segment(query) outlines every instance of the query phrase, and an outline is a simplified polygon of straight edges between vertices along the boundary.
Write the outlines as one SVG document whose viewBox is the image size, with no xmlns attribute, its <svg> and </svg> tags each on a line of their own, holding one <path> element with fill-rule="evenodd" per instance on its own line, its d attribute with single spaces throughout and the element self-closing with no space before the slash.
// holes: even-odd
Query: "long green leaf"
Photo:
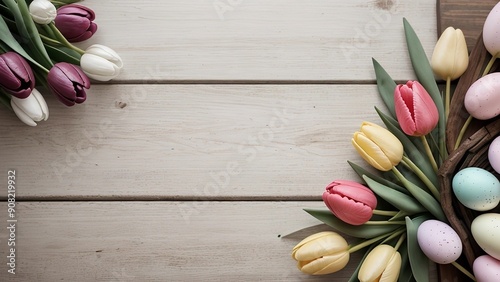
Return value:
<svg viewBox="0 0 500 282">
<path fill-rule="evenodd" d="M 408 243 L 401 245 L 398 251 L 400 252 L 402 260 L 400 274 L 398 280 L 398 282 L 410 282 L 413 276 L 410 263 L 409 260 L 408 247 Z"/>
<path fill-rule="evenodd" d="M 377 86 L 379 94 L 386 106 L 389 111 L 394 118 L 396 118 L 395 108 L 394 101 L 394 92 L 397 85 L 391 77 L 379 63 L 373 57 L 372 59 L 373 66 L 376 76 Z"/>
<path fill-rule="evenodd" d="M 362 225 L 356 226 L 348 224 L 342 221 L 336 217 L 328 210 L 303 209 L 308 213 L 317 219 L 328 225 L 338 231 L 354 237 L 368 239 L 376 237 L 391 232 L 401 226 L 399 225 L 382 225 L 384 224 L 376 225 Z"/>
<path fill-rule="evenodd" d="M 404 194 L 409 194 L 409 192 L 403 187 L 399 185 L 384 178 L 371 173 L 360 166 L 352 162 L 348 161 L 348 162 L 351 167 L 358 175 L 362 180 L 364 175 L 365 175 L 369 177 L 377 182 L 389 187 L 400 192 Z"/>
<path fill-rule="evenodd" d="M 402 131 L 390 121 L 390 117 L 386 115 L 375 106 L 375 109 L 389 131 L 395 135 L 399 139 L 403 145 L 405 151 L 408 156 L 422 171 L 436 187 L 439 187 L 439 183 L 437 178 L 437 174 L 435 173 L 429 160 L 427 156 L 421 153 L 421 152 L 413 143 L 406 134 Z"/>
<path fill-rule="evenodd" d="M 404 178 L 396 168 L 394 171 L 398 176 L 408 190 L 419 203 L 423 206 L 434 216 L 440 221 L 447 222 L 447 219 L 443 211 L 439 202 L 431 195 L 413 183 Z"/>
<path fill-rule="evenodd" d="M 25 0 L 17 0 L 17 4 L 15 0 L 3 0 L 5 4 L 9 9 L 13 15 L 15 19 L 18 31 L 23 41 L 22 43 L 27 46 L 28 49 L 31 50 L 31 55 L 35 60 L 49 70 L 53 65 L 48 54 L 47 53 L 42 42 L 35 24 L 32 19 L 27 5 Z"/>
<path fill-rule="evenodd" d="M 403 18 L 404 27 L 407 47 L 414 71 L 419 81 L 429 93 L 437 107 L 439 112 L 438 133 L 439 131 L 438 139 L 441 152 L 446 152 L 445 145 L 445 126 L 446 124 L 443 101 L 438 87 L 431 67 L 428 58 L 416 33 L 407 20 Z"/>
<path fill-rule="evenodd" d="M 45 67 L 40 64 L 30 56 L 13 36 L 3 18 L 4 17 L 0 17 L 0 40 L 12 50 L 16 52 L 32 63 L 36 66 L 44 70 L 48 71 Z M 3 49 L 7 49 L 3 46 L 2 47 Z"/>
<path fill-rule="evenodd" d="M 76 65 L 80 65 L 80 61 L 81 55 L 77 52 L 68 48 L 64 47 L 61 47 L 57 48 L 49 45 L 45 45 L 46 49 L 52 59 L 58 62 L 67 62 Z"/>
<path fill-rule="evenodd" d="M 417 282 L 429 282 L 429 260 L 425 254 L 421 250 L 418 244 L 417 236 L 418 226 L 426 220 L 431 218 L 427 215 L 423 215 L 410 220 L 409 216 L 405 218 L 406 223 L 407 235 L 407 243 L 409 258 L 412 270 L 413 275 Z"/>
<path fill-rule="evenodd" d="M 419 202 L 412 197 L 390 188 L 384 185 L 379 183 L 365 175 L 363 178 L 372 191 L 379 196 L 391 204 L 399 210 L 404 211 L 410 215 L 411 215 L 427 211 Z"/>
</svg>

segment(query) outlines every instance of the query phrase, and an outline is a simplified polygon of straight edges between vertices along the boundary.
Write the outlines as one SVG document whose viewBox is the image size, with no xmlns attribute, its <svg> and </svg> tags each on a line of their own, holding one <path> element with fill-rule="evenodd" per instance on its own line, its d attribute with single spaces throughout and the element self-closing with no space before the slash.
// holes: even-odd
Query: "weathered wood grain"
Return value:
<svg viewBox="0 0 500 282">
<path fill-rule="evenodd" d="M 463 31 L 466 38 L 469 51 L 472 50 L 476 42 L 477 38 L 482 32 L 484 21 L 490 11 L 498 2 L 497 0 L 481 0 L 477 1 L 463 0 L 437 0 L 437 23 L 438 37 L 447 27 L 452 26 L 455 28 L 459 28 Z"/>
<path fill-rule="evenodd" d="M 268 1 L 264 0 L 250 1 L 207 0 L 129 1 L 111 0 L 107 1 L 87 0 L 82 3 L 96 10 L 99 29 L 91 41 L 83 44 L 83 48 L 92 43 L 102 43 L 115 49 L 123 58 L 126 66 L 123 74 L 116 79 L 122 81 L 321 81 L 374 81 L 370 58 L 374 57 L 394 71 L 395 79 L 406 80 L 413 76 L 404 41 L 402 18 L 406 17 L 418 33 L 429 56 L 436 41 L 436 4 L 434 0 L 416 1 L 406 0 L 340 1 L 322 0 L 314 1 L 286 0 Z"/>
<path fill-rule="evenodd" d="M 382 106 L 375 85 L 127 85 L 102 85 L 93 87 L 86 103 L 69 109 L 59 104 L 51 95 L 47 95 L 50 111 L 50 119 L 34 128 L 23 125 L 12 113 L 0 111 L 0 142 L 2 146 L 2 158 L 0 170 L 17 169 L 19 190 L 17 195 L 24 199 L 168 199 L 222 198 L 227 199 L 259 198 L 274 199 L 318 199 L 327 184 L 337 178 L 357 179 L 347 163 L 347 159 L 364 164 L 351 145 L 352 134 L 359 129 L 362 121 L 367 120 L 380 123 L 373 106 Z"/>
<path fill-rule="evenodd" d="M 346 281 L 355 267 L 359 256 L 354 255 L 349 266 L 337 274 L 318 277 L 307 276 L 300 272 L 291 256 L 292 247 L 307 236 L 319 231 L 330 230 L 326 227 L 302 229 L 317 225 L 318 221 L 301 210 L 306 207 L 322 208 L 323 202 L 199 202 L 197 213 L 187 214 L 184 206 L 190 202 L 82 202 L 78 203 L 64 202 L 18 203 L 16 238 L 16 275 L 7 274 L 7 243 L 2 238 L 0 252 L 0 280 L 7 281 L 229 281 Z M 2 220 L 1 237 L 6 238 L 5 220 Z M 279 238 L 293 231 L 298 232 L 284 238 Z M 1 203 L 1 210 L 6 212 L 6 204 Z"/>
</svg>

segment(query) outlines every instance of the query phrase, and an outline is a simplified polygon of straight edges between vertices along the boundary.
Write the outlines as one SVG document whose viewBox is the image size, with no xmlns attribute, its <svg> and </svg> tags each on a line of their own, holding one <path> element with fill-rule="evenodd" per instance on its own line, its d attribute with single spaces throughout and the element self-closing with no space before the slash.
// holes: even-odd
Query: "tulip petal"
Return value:
<svg viewBox="0 0 500 282">
<path fill-rule="evenodd" d="M 362 282 L 366 282 L 379 281 L 383 273 L 389 265 L 389 262 L 392 262 L 391 268 L 396 268 L 398 262 L 397 258 L 393 259 L 394 256 L 397 256 L 396 253 L 399 255 L 399 268 L 401 263 L 401 259 L 399 253 L 391 246 L 383 244 L 376 247 L 369 253 L 363 262 L 358 274 L 358 279 Z M 391 270 L 388 274 L 388 276 L 392 275 L 394 270 Z M 392 280 L 392 282 L 397 281 L 397 276 L 396 280 Z M 390 281 L 389 279 L 384 281 Z"/>
<path fill-rule="evenodd" d="M 394 255 L 393 255 L 388 263 L 386 268 L 382 274 L 379 282 L 396 282 L 398 279 L 401 268 L 402 261 L 400 253 L 396 251 Z"/>
<path fill-rule="evenodd" d="M 41 94 L 37 89 L 33 89 L 31 96 L 32 95 L 33 95 L 37 101 L 41 109 L 43 116 L 43 120 L 45 121 L 48 119 L 49 115 L 49 110 L 47 104 L 45 100 Z"/>
<path fill-rule="evenodd" d="M 81 66 L 87 76 L 91 78 L 94 75 L 101 77 L 105 77 L 109 80 L 119 75 L 120 69 L 114 64 L 103 58 L 96 55 L 90 54 L 84 54 L 81 58 Z"/>
<path fill-rule="evenodd" d="M 362 158 L 375 168 L 382 171 L 388 171 L 392 169 L 393 165 L 387 157 L 379 147 L 362 133 L 360 132 L 356 132 L 353 137 L 352 142 L 353 145 Z"/>
<path fill-rule="evenodd" d="M 33 120 L 35 121 L 39 121 L 43 120 L 44 116 L 44 115 L 36 98 L 32 95 L 31 95 L 24 99 L 21 99 L 14 97 L 11 98 L 11 101 L 18 107 L 27 115 Z"/>
<path fill-rule="evenodd" d="M 34 126 L 38 125 L 33 121 L 34 120 L 30 117 L 17 106 L 16 103 L 11 100 L 11 105 L 14 112 L 19 119 L 24 123 L 30 126 Z M 16 97 L 11 97 L 14 98 Z"/>
<path fill-rule="evenodd" d="M 331 194 L 326 197 L 330 210 L 340 219 L 347 223 L 354 225 L 359 225 L 363 224 L 367 221 L 372 217 L 373 209 L 370 207 L 364 204 L 342 196 L 337 194 Z"/>
<path fill-rule="evenodd" d="M 414 83 L 413 86 L 414 119 L 416 131 L 416 136 L 421 136 L 425 135 L 429 133 L 437 126 L 439 115 L 437 108 L 429 94 L 426 91 L 419 83 Z"/>
<path fill-rule="evenodd" d="M 307 274 L 314 275 L 321 275 L 333 273 L 338 271 L 344 268 L 348 264 L 349 260 L 349 252 L 345 251 L 336 254 L 323 257 L 307 262 L 299 262 L 298 266 L 301 271 Z"/>
<path fill-rule="evenodd" d="M 327 234 L 313 240 L 309 239 L 308 242 L 293 250 L 293 256 L 295 260 L 302 261 L 309 261 L 325 256 L 333 255 L 334 254 L 347 251 L 348 245 L 345 239 L 337 233 L 332 232 L 329 234 Z"/>
<path fill-rule="evenodd" d="M 392 164 L 394 166 L 398 164 L 401 160 L 404 152 L 402 143 L 388 130 L 380 126 L 370 122 L 363 122 L 361 127 L 361 131 L 380 148 Z"/>
</svg>

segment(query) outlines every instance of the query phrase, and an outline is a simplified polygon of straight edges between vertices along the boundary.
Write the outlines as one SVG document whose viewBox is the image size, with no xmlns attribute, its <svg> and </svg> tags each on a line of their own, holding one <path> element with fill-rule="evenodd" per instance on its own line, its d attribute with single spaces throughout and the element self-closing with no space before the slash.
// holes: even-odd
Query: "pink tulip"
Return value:
<svg viewBox="0 0 500 282">
<path fill-rule="evenodd" d="M 432 99 L 428 93 L 420 83 L 416 81 L 409 81 L 404 85 L 401 84 L 395 87 L 394 96 L 395 108 L 396 114 L 399 124 L 404 132 L 408 135 L 413 136 L 424 136 L 433 130 L 437 125 L 439 118 L 438 110 Z"/>
<path fill-rule="evenodd" d="M 376 197 L 370 189 L 356 182 L 345 180 L 336 180 L 328 185 L 322 197 L 323 201 L 336 217 L 349 224 L 354 225 L 361 225 L 368 221 L 372 217 L 373 211 L 376 207 L 377 203 Z"/>
</svg>

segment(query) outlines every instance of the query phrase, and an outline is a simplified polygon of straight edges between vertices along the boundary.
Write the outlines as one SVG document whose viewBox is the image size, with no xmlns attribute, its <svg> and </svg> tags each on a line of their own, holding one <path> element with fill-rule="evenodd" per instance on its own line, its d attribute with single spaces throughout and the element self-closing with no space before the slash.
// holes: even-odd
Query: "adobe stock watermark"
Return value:
<svg viewBox="0 0 500 282">
<path fill-rule="evenodd" d="M 129 115 L 131 110 L 136 102 L 140 102 L 145 101 L 149 94 L 142 84 L 133 88 L 129 91 L 120 95 L 109 107 L 111 113 L 118 117 L 113 119 L 107 118 L 103 118 L 96 127 L 91 130 L 83 129 L 81 133 L 83 138 L 75 144 L 65 146 L 66 154 L 64 159 L 60 160 L 54 160 L 51 164 L 54 173 L 58 178 L 61 183 L 65 175 L 72 174 L 81 165 L 85 158 L 89 156 L 94 152 L 96 148 L 103 140 L 114 128 L 116 123 L 126 119 Z M 164 78 L 170 74 L 167 72 L 163 73 L 158 64 L 156 67 L 147 69 L 147 75 L 144 79 L 147 81 Z"/>
<path fill-rule="evenodd" d="M 209 173 L 210 179 L 205 185 L 195 188 L 194 193 L 201 197 L 214 197 L 220 195 L 221 191 L 229 186 L 233 178 L 242 173 L 244 166 L 254 161 L 262 148 L 270 143 L 274 140 L 276 134 L 282 131 L 289 124 L 292 119 L 292 115 L 285 109 L 273 109 L 273 115 L 270 119 L 267 127 L 262 129 L 255 134 L 249 136 L 245 142 L 239 146 L 237 150 L 238 154 L 244 157 L 244 161 L 238 161 L 236 160 L 228 161 L 224 167 L 217 171 L 212 171 Z M 199 215 L 210 203 L 210 201 L 194 201 L 190 202 L 176 203 L 185 222 L 189 225 L 191 216 Z"/>
<path fill-rule="evenodd" d="M 218 16 L 220 20 L 225 20 L 224 14 L 227 12 L 230 12 L 235 10 L 235 8 L 242 4 L 245 0 L 214 0 L 213 5 L 214 9 Z"/>
<path fill-rule="evenodd" d="M 393 19 L 393 16 L 398 12 L 398 8 L 399 0 L 392 0 L 389 8 L 387 9 L 370 10 L 371 17 L 370 20 L 366 22 L 362 28 L 354 27 L 354 36 L 349 43 L 342 43 L 339 47 L 342 53 L 349 63 L 351 62 L 351 58 L 355 55 L 359 55 L 365 48 L 369 47 L 371 40 L 381 34 L 385 28 L 389 26 Z"/>
</svg>

